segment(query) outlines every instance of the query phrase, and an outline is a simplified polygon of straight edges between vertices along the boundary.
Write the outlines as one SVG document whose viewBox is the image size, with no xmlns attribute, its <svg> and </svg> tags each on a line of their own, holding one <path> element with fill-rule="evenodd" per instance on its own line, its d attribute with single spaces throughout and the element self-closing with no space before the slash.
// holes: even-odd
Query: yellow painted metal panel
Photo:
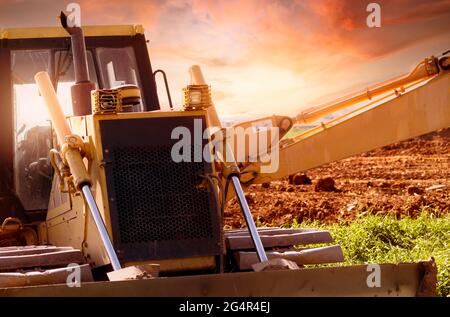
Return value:
<svg viewBox="0 0 450 317">
<path fill-rule="evenodd" d="M 69 37 L 69 34 L 61 27 L 41 27 L 37 28 L 20 28 L 0 29 L 0 39 L 20 39 L 43 38 L 52 38 Z M 116 25 L 112 26 L 83 26 L 84 35 L 88 37 L 97 36 L 134 36 L 138 34 L 144 34 L 144 28 L 140 25 Z"/>
</svg>

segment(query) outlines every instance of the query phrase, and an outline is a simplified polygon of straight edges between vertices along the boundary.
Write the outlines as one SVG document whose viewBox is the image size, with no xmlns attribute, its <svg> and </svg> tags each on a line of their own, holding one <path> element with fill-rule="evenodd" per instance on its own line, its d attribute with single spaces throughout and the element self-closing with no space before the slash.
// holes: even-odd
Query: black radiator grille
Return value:
<svg viewBox="0 0 450 317">
<path fill-rule="evenodd" d="M 175 128 L 183 127 L 189 130 L 191 135 L 191 153 L 195 145 L 197 152 L 205 146 L 209 140 L 196 140 L 194 131 L 199 131 L 198 123 L 201 122 L 201 132 L 205 126 L 205 119 L 201 116 L 174 116 L 111 120 L 100 120 L 101 142 L 103 149 L 103 155 L 114 246 L 121 261 L 145 261 L 149 259 L 168 259 L 216 255 L 220 253 L 220 225 L 216 197 L 209 186 L 203 184 L 199 186 L 202 180 L 200 176 L 211 173 L 213 167 L 211 163 L 204 160 L 200 162 L 173 162 L 171 155 L 172 147 L 180 141 L 171 137 Z"/>
<path fill-rule="evenodd" d="M 209 194 L 205 188 L 197 186 L 202 179 L 198 176 L 204 173 L 204 163 L 188 162 L 174 163 L 171 157 L 171 146 L 165 145 L 156 146 L 126 147 L 115 148 L 113 152 L 114 162 L 113 172 L 114 176 L 114 188 L 116 193 L 120 239 L 122 243 L 131 243 L 153 241 L 168 241 L 194 239 L 213 238 L 213 234 L 210 211 Z"/>
</svg>

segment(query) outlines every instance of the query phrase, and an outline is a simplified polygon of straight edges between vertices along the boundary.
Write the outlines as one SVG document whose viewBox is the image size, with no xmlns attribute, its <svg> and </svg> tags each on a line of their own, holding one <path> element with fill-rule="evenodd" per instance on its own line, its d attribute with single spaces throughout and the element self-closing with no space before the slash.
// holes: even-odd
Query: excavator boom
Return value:
<svg viewBox="0 0 450 317">
<path fill-rule="evenodd" d="M 262 163 L 248 163 L 243 170 L 246 176 L 244 180 L 245 184 L 269 182 L 328 163 L 444 128 L 450 127 L 450 73 L 447 67 L 435 68 L 428 66 L 431 60 L 435 60 L 432 65 L 438 67 L 436 59 L 430 58 L 419 64 L 410 74 L 397 81 L 390 81 L 384 86 L 379 86 L 374 93 L 360 94 L 345 100 L 340 100 L 327 106 L 317 107 L 303 112 L 296 118 L 303 122 L 319 121 L 319 125 L 291 138 L 286 138 L 279 143 L 279 169 L 273 173 L 259 173 Z M 321 117 L 346 108 L 352 106 L 351 111 L 328 121 L 320 122 Z M 442 64 L 449 59 L 444 57 Z M 425 69 L 433 69 L 428 73 Z"/>
</svg>

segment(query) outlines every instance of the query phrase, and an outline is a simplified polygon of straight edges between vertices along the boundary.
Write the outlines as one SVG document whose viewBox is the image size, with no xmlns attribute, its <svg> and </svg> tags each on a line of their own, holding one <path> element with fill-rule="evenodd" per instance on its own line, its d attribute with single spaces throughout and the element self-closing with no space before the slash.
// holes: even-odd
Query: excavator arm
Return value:
<svg viewBox="0 0 450 317">
<path fill-rule="evenodd" d="M 317 126 L 291 138 L 284 138 L 277 144 L 279 153 L 278 167 L 275 172 L 265 173 L 261 168 L 264 164 L 260 161 L 243 164 L 241 181 L 246 184 L 270 182 L 287 176 L 354 155 L 450 126 L 450 86 L 449 57 L 443 57 L 439 60 L 433 57 L 424 60 L 409 74 L 366 91 L 324 106 L 311 108 L 298 115 L 295 120 L 302 123 L 321 122 Z M 337 111 L 350 108 L 352 110 L 325 123 L 317 120 Z"/>
</svg>

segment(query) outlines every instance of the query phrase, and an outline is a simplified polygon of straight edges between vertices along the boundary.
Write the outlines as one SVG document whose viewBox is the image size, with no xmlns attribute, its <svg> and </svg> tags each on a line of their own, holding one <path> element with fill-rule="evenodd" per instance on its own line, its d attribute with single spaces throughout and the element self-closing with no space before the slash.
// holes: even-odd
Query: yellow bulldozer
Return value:
<svg viewBox="0 0 450 317">
<path fill-rule="evenodd" d="M 332 265 L 344 261 L 340 245 L 313 247 L 317 244 L 334 243 L 329 231 L 311 229 L 257 228 L 243 190 L 247 185 L 267 182 L 369 150 L 450 126 L 450 59 L 447 52 L 424 59 L 411 72 L 335 102 L 305 110 L 295 118 L 276 115 L 237 124 L 228 128 L 222 127 L 211 97 L 211 90 L 198 65 L 189 69 L 191 80 L 183 91 L 184 101 L 181 109 L 160 110 L 155 77 L 162 73 L 171 107 L 172 103 L 164 71 L 152 71 L 143 28 L 139 26 L 69 26 L 65 15 L 61 13 L 61 28 L 0 29 L 0 295 L 5 296 L 406 296 L 434 295 L 436 291 L 436 266 L 432 259 L 416 263 L 372 264 L 352 266 Z M 226 202 L 235 196 L 247 223 L 246 229 L 224 230 L 223 218 Z M 294 124 L 316 123 L 313 128 L 290 138 L 288 133 Z M 371 281 L 375 273 L 380 274 L 375 282 Z M 334 113 L 332 121 L 323 119 Z"/>
</svg>

